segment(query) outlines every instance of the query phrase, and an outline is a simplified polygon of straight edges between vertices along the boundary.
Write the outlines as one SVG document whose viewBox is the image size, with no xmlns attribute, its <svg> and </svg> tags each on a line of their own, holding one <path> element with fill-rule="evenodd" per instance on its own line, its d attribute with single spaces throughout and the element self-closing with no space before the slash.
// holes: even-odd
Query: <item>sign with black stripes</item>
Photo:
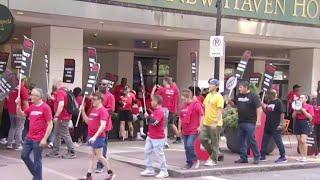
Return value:
<svg viewBox="0 0 320 180">
<path fill-rule="evenodd" d="M 108 82 L 108 87 L 109 89 L 113 89 L 115 85 L 118 80 L 118 75 L 117 75 L 110 73 L 107 72 L 105 78 L 106 76 L 107 84 Z"/>
<path fill-rule="evenodd" d="M 273 78 L 276 70 L 276 67 L 270 64 L 266 64 L 265 67 L 265 71 L 263 80 L 262 89 L 264 92 L 268 92 L 269 91 L 271 87 L 273 82 Z"/>
<path fill-rule="evenodd" d="M 97 56 L 96 49 L 91 47 L 88 47 L 88 54 L 89 66 L 89 70 L 92 68 L 93 64 L 97 62 Z"/>
<path fill-rule="evenodd" d="M 246 69 L 248 62 L 248 61 L 251 57 L 251 51 L 248 51 L 248 50 L 244 52 L 243 56 L 238 65 L 236 71 L 236 75 L 235 73 L 236 78 L 241 79 L 242 79 L 244 73 Z"/>
<path fill-rule="evenodd" d="M 34 49 L 34 42 L 33 40 L 28 38 L 25 35 L 24 37 L 23 47 L 22 54 L 21 67 L 21 71 L 20 71 L 22 76 L 26 77 L 30 77 L 31 71 L 32 62 Z"/>
<path fill-rule="evenodd" d="M 64 61 L 64 65 L 63 82 L 66 83 L 72 83 L 74 82 L 75 72 L 75 60 L 73 59 L 65 59 Z"/>
<path fill-rule="evenodd" d="M 192 81 L 197 81 L 197 74 L 198 64 L 197 66 L 198 62 L 198 53 L 196 52 L 192 52 L 190 53 L 191 61 L 191 69 Z"/>
<path fill-rule="evenodd" d="M 9 53 L 4 52 L 0 52 L 0 74 L 2 74 L 6 69 L 9 57 Z"/>
<path fill-rule="evenodd" d="M 11 51 L 11 68 L 16 69 L 21 69 L 22 53 L 22 49 L 20 48 L 15 48 L 15 50 L 12 46 Z"/>
<path fill-rule="evenodd" d="M 18 85 L 19 84 L 19 80 L 15 73 L 12 72 L 8 69 L 7 68 L 1 76 L 0 79 L 0 101 L 4 100 L 8 95 L 10 91 L 14 90 Z"/>
<path fill-rule="evenodd" d="M 47 49 L 45 52 L 44 59 L 46 71 L 47 74 L 49 74 L 49 57 Z"/>
<path fill-rule="evenodd" d="M 138 67 L 140 75 L 140 79 L 143 92 L 144 92 L 145 88 L 143 74 L 141 61 L 138 61 Z"/>
<path fill-rule="evenodd" d="M 90 96 L 92 93 L 95 87 L 95 85 L 97 81 L 100 69 L 100 64 L 98 63 L 94 63 L 92 66 L 92 68 L 90 70 L 87 84 L 85 88 L 84 94 L 86 95 L 84 96 Z"/>
</svg>

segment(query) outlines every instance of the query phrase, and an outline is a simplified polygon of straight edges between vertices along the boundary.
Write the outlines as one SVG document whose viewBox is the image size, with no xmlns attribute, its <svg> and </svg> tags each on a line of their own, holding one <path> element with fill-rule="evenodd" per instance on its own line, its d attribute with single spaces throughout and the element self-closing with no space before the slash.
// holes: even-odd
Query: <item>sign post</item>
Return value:
<svg viewBox="0 0 320 180">
<path fill-rule="evenodd" d="M 195 97 L 195 89 L 197 80 L 198 72 L 198 52 L 192 52 L 190 53 L 191 61 L 191 72 L 193 84 L 193 93 Z"/>
</svg>

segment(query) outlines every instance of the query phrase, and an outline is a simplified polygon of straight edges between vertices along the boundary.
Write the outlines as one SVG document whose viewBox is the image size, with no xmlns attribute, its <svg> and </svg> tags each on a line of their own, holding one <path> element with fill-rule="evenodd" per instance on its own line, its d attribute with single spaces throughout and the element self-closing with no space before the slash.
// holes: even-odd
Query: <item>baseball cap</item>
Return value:
<svg viewBox="0 0 320 180">
<path fill-rule="evenodd" d="M 298 88 L 302 87 L 301 86 L 297 84 L 296 83 L 293 87 L 293 89 Z"/>
<path fill-rule="evenodd" d="M 212 78 L 211 77 L 208 81 L 209 84 L 219 86 L 220 83 L 219 80 Z"/>
</svg>

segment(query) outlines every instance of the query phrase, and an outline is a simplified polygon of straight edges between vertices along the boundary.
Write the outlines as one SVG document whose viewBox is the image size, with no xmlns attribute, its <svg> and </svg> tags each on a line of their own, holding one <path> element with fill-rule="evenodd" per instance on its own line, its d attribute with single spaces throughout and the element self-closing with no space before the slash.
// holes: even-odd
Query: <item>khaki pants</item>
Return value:
<svg viewBox="0 0 320 180">
<path fill-rule="evenodd" d="M 220 131 L 221 128 L 219 127 L 214 127 L 203 125 L 201 129 L 200 136 L 201 143 L 205 148 L 209 154 L 211 158 L 214 162 L 217 162 L 218 160 L 219 149 Z"/>
</svg>

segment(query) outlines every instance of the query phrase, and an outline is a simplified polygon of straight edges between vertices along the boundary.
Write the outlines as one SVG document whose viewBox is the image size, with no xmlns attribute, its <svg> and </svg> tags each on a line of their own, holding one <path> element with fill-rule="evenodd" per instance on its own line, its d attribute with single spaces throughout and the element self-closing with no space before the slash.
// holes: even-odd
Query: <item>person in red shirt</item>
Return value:
<svg viewBox="0 0 320 180">
<path fill-rule="evenodd" d="M 24 117 L 29 116 L 29 130 L 27 136 L 24 141 L 23 148 L 21 155 L 21 157 L 24 162 L 35 180 L 42 180 L 42 158 L 41 154 L 42 152 L 42 148 L 46 147 L 47 143 L 47 140 L 49 136 L 53 126 L 51 109 L 46 103 L 41 100 L 44 98 L 43 90 L 36 88 L 31 91 L 31 101 L 34 104 L 22 111 L 21 104 L 21 100 L 17 98 L 17 114 Z M 33 150 L 34 161 L 31 160 L 30 155 Z"/>
<path fill-rule="evenodd" d="M 99 88 L 98 87 L 100 93 L 101 92 L 104 96 L 103 106 L 107 109 L 109 114 L 110 114 L 107 125 L 105 134 L 106 134 L 105 142 L 105 146 L 103 148 L 103 156 L 106 157 L 107 157 L 107 153 L 108 137 L 108 132 L 112 130 L 113 126 L 111 116 L 111 112 L 112 114 L 115 110 L 115 98 L 113 94 L 109 91 L 109 83 L 107 80 L 103 79 L 100 81 Z M 104 170 L 104 166 L 102 162 L 98 160 L 97 165 L 96 173 L 102 173 Z"/>
<path fill-rule="evenodd" d="M 176 116 L 178 107 L 179 96 L 179 92 L 177 86 L 172 83 L 172 79 L 169 77 L 165 77 L 163 80 L 163 87 L 162 87 L 158 85 L 154 86 L 153 91 L 152 89 L 151 98 L 155 93 L 163 98 L 163 107 L 166 115 L 167 113 L 165 112 L 169 111 L 167 119 L 169 126 L 172 128 L 173 132 L 176 137 L 176 141 L 173 143 L 182 143 L 181 138 L 178 130 L 176 126 L 176 122 L 177 120 Z M 168 148 L 168 144 L 166 142 L 166 148 Z M 167 131 L 166 129 L 166 133 L 167 135 Z"/>
<path fill-rule="evenodd" d="M 121 99 L 120 99 L 124 91 L 127 86 L 127 80 L 126 78 L 122 78 L 121 81 L 121 83 L 115 87 L 114 91 L 115 99 L 116 102 L 120 102 Z M 117 108 L 118 110 L 118 107 Z"/>
<path fill-rule="evenodd" d="M 143 176 L 155 176 L 155 172 L 152 165 L 152 154 L 154 151 L 159 160 L 160 167 L 160 171 L 158 175 L 156 175 L 156 178 L 164 178 L 169 177 L 169 175 L 167 169 L 166 160 L 164 152 L 165 136 L 164 129 L 165 131 L 165 116 L 164 111 L 162 107 L 163 100 L 161 96 L 157 95 L 153 96 L 152 97 L 152 102 L 151 102 L 153 110 L 152 114 L 145 113 L 145 117 L 146 117 L 149 125 L 148 132 L 148 136 L 146 140 L 145 148 L 146 166 L 146 170 L 145 170 L 140 174 Z"/>
<path fill-rule="evenodd" d="M 84 108 L 80 107 L 82 114 L 83 119 L 88 125 L 88 145 L 90 148 L 88 153 L 89 159 L 89 168 L 85 180 L 92 180 L 93 165 L 95 157 L 102 162 L 104 166 L 107 170 L 107 180 L 112 180 L 116 175 L 109 169 L 107 160 L 103 154 L 103 147 L 105 147 L 106 135 L 107 124 L 110 123 L 110 116 L 107 109 L 103 105 L 104 99 L 104 95 L 99 92 L 95 92 L 92 96 L 92 103 L 93 107 L 90 112 L 88 117 Z"/>
<path fill-rule="evenodd" d="M 300 100 L 302 103 L 302 108 L 298 110 L 294 110 L 293 114 L 292 115 L 295 120 L 296 118 L 295 126 L 294 128 L 298 143 L 298 147 L 300 152 L 300 157 L 296 160 L 299 161 L 304 162 L 306 161 L 307 153 L 307 138 L 311 131 L 309 123 L 313 120 L 314 114 L 314 110 L 312 105 L 307 104 L 308 97 L 306 95 L 302 95 L 300 96 Z"/>
<path fill-rule="evenodd" d="M 315 133 L 315 141 L 318 149 L 317 150 L 317 158 L 320 159 L 320 105 L 314 105 L 314 115 L 313 122 Z"/>
<path fill-rule="evenodd" d="M 140 130 L 137 134 L 137 139 L 140 140 L 144 140 L 143 138 L 146 136 L 144 132 L 144 126 L 143 111 L 142 104 L 140 100 L 139 99 L 135 99 L 133 102 L 132 108 L 133 118 L 133 122 L 134 122 L 138 121 L 139 123 Z M 134 93 L 135 93 L 135 91 L 131 91 Z"/>
<path fill-rule="evenodd" d="M 19 86 L 9 93 L 7 101 L 7 105 L 10 119 L 10 128 L 8 136 L 7 148 L 9 149 L 13 149 L 14 148 L 20 150 L 22 149 L 22 144 L 21 146 L 22 140 L 22 134 L 24 127 L 26 119 L 27 118 L 23 117 L 17 116 L 16 111 L 16 100 L 18 97 Z M 20 94 L 20 98 L 22 102 L 22 108 L 23 110 L 29 107 L 29 101 L 28 103 L 29 96 L 29 92 L 27 88 L 25 86 L 26 79 L 23 79 L 21 83 Z M 15 141 L 15 146 L 13 146 L 13 141 Z"/>
<path fill-rule="evenodd" d="M 47 154 L 45 154 L 49 157 L 53 157 L 58 158 L 60 157 L 59 152 L 61 144 L 61 138 L 63 139 L 67 146 L 68 150 L 67 154 L 63 155 L 62 158 L 68 159 L 72 159 L 76 158 L 74 144 L 71 137 L 69 130 L 69 121 L 71 120 L 72 116 L 67 110 L 68 100 L 67 90 L 64 86 L 63 82 L 59 79 L 56 83 L 57 91 L 55 92 L 54 103 L 54 110 L 55 114 L 53 119 L 55 124 L 54 131 L 55 137 L 53 145 L 53 150 Z"/>
<path fill-rule="evenodd" d="M 120 134 L 121 136 L 120 138 L 123 142 L 125 139 L 125 126 L 126 122 L 127 122 L 129 129 L 129 140 L 133 140 L 133 122 L 132 105 L 134 98 L 135 100 L 134 96 L 131 95 L 128 88 L 127 87 L 124 91 L 123 96 L 120 97 L 121 101 L 120 102 L 120 110 L 119 114 L 120 126 Z"/>
<path fill-rule="evenodd" d="M 182 135 L 183 135 L 185 151 L 186 159 L 187 164 L 184 167 L 184 169 L 190 169 L 196 162 L 196 168 L 200 167 L 199 166 L 199 162 L 195 153 L 194 144 L 200 130 L 200 128 L 199 130 L 200 124 L 204 117 L 204 111 L 200 102 L 198 101 L 193 100 L 192 93 L 188 88 L 187 90 L 183 90 L 182 98 L 183 102 L 179 115 L 182 129 Z"/>
</svg>

